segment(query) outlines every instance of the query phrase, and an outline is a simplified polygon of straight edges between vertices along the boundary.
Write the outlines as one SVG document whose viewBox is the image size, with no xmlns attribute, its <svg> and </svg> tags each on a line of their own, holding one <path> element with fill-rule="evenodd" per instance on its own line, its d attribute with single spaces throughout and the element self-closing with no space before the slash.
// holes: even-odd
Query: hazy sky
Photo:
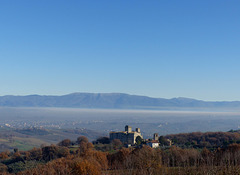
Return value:
<svg viewBox="0 0 240 175">
<path fill-rule="evenodd" d="M 240 0 L 234 0 L 229 1 L 221 0 L 93 0 L 0 0 L 0 95 L 9 95 L 44 94 L 60 95 L 75 92 L 119 92 L 165 98 L 180 97 L 186 97 L 207 100 L 240 100 Z"/>
</svg>

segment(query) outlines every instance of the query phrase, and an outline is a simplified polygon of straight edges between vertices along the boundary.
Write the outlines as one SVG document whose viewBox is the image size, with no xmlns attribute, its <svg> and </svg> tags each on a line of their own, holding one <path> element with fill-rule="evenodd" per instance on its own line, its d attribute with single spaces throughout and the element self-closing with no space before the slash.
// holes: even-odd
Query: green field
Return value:
<svg viewBox="0 0 240 175">
<path fill-rule="evenodd" d="M 39 147 L 42 145 L 46 145 L 55 144 L 59 142 L 64 139 L 71 139 L 72 141 L 76 141 L 77 137 L 82 136 L 80 135 L 86 136 L 92 140 L 102 135 L 90 130 L 76 129 L 38 129 L 34 128 L 34 129 L 30 128 L 26 129 L 18 129 L 4 128 L 0 128 L 0 152 L 7 150 L 11 151 L 16 148 L 21 151 L 25 151 L 30 149 L 34 147 Z"/>
</svg>

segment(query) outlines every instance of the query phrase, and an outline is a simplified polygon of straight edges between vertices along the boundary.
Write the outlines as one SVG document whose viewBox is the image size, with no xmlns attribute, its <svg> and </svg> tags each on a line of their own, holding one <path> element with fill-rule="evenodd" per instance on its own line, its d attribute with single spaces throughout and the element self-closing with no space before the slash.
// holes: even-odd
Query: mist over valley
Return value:
<svg viewBox="0 0 240 175">
<path fill-rule="evenodd" d="M 34 127 L 49 129 L 63 129 L 70 128 L 72 129 L 83 128 L 95 131 L 107 135 L 111 131 L 121 131 L 125 125 L 129 125 L 133 127 L 140 127 L 144 137 L 152 137 L 152 134 L 156 132 L 162 135 L 177 133 L 203 131 L 201 132 L 210 131 L 227 131 L 231 129 L 237 129 L 240 125 L 240 111 L 194 111 L 146 110 L 130 110 L 108 109 L 89 109 L 67 108 L 43 108 L 35 107 L 31 108 L 27 107 L 22 108 L 10 107 L 0 107 L 0 117 L 1 119 L 0 124 L 1 128 L 10 128 L 14 129 Z"/>
</svg>

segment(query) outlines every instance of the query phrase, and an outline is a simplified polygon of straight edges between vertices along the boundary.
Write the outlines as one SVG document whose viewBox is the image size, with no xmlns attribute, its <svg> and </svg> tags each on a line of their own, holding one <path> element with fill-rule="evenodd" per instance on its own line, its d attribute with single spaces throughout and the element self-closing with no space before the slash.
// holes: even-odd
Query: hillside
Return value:
<svg viewBox="0 0 240 175">
<path fill-rule="evenodd" d="M 8 150 L 12 151 L 14 148 L 18 148 L 20 150 L 28 150 L 33 148 L 34 147 L 39 147 L 42 145 L 46 145 L 55 144 L 59 142 L 64 139 L 68 138 L 73 140 L 80 136 L 85 136 L 92 140 L 104 135 L 103 133 L 90 130 L 86 129 L 51 129 L 29 128 L 20 129 L 6 128 L 0 128 L 0 152 L 7 150 Z"/>
<path fill-rule="evenodd" d="M 11 107 L 60 107 L 83 108 L 97 108 L 120 109 L 147 109 L 170 108 L 227 108 L 240 107 L 240 101 L 226 102 L 211 102 L 192 99 L 186 98 L 174 98 L 170 99 L 158 98 L 153 98 L 145 96 L 132 95 L 120 93 L 73 93 L 68 95 L 58 96 L 43 96 L 39 95 L 17 96 L 0 96 L 0 106 Z"/>
<path fill-rule="evenodd" d="M 180 175 L 193 174 L 205 175 L 206 174 L 227 175 L 240 174 L 240 158 L 239 160 L 240 148 L 240 137 L 239 130 L 230 132 L 194 133 L 187 133 L 170 136 L 175 137 L 173 141 L 173 145 L 166 145 L 164 136 L 159 138 L 160 144 L 160 148 L 152 148 L 146 145 L 146 141 L 141 140 L 136 144 L 129 148 L 125 148 L 121 141 L 116 139 L 111 141 L 106 137 L 98 139 L 91 143 L 86 136 L 81 136 L 73 140 L 65 139 L 56 145 L 43 145 L 39 148 L 34 148 L 27 151 L 21 151 L 15 148 L 13 152 L 5 151 L 0 153 L 0 174 L 5 175 L 25 175 L 29 174 L 42 175 L 73 175 L 78 174 L 99 175 L 103 174 L 114 175 L 146 175 L 150 174 L 163 175 L 171 175 L 176 174 Z M 43 134 L 49 134 L 46 130 L 40 130 L 36 129 L 34 133 Z M 194 147 L 188 141 L 195 142 Z M 24 133 L 29 131 L 23 130 Z"/>
</svg>

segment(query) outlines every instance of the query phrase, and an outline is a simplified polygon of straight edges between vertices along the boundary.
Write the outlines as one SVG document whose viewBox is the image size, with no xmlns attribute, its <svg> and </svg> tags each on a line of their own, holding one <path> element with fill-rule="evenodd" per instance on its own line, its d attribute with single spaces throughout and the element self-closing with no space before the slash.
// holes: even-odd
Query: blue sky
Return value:
<svg viewBox="0 0 240 175">
<path fill-rule="evenodd" d="M 218 100 L 240 100 L 240 1 L 206 0 L 197 1 L 189 0 L 174 0 L 170 1 L 162 0 L 88 0 L 73 0 L 69 1 L 57 0 L 1 0 L 0 5 L 0 95 L 25 95 L 29 94 L 60 95 L 75 92 L 118 92 L 166 98 L 181 97 L 186 97 L 213 101 Z"/>
</svg>

